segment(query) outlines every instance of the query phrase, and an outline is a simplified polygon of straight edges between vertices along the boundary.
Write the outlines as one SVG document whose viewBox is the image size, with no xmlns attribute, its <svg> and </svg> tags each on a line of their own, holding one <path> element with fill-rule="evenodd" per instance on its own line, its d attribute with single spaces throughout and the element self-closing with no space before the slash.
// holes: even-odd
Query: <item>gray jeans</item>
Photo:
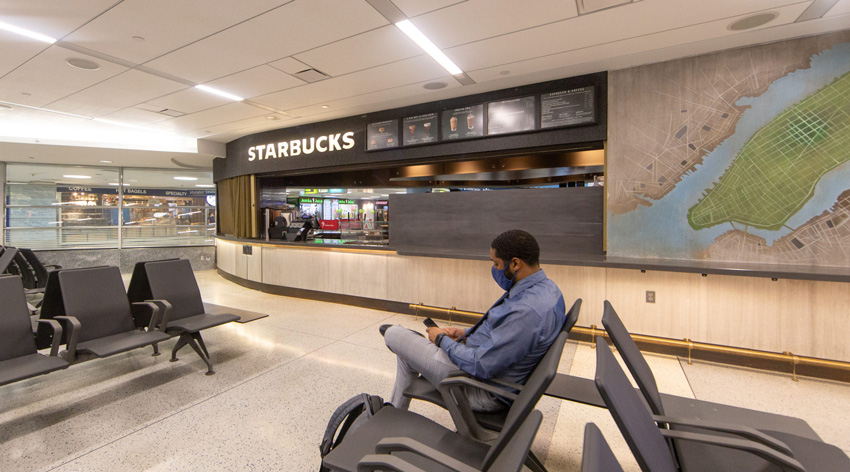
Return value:
<svg viewBox="0 0 850 472">
<path fill-rule="evenodd" d="M 393 392 L 390 400 L 394 407 L 407 410 L 410 403 L 410 398 L 404 397 L 403 392 L 417 379 L 420 374 L 435 387 L 453 371 L 458 370 L 457 366 L 451 361 L 447 353 L 425 338 L 413 331 L 400 326 L 391 326 L 385 333 L 385 342 L 388 348 L 397 355 L 397 372 Z M 489 412 L 503 409 L 507 406 L 490 393 L 475 389 L 465 389 L 471 408 L 475 411 Z"/>
</svg>

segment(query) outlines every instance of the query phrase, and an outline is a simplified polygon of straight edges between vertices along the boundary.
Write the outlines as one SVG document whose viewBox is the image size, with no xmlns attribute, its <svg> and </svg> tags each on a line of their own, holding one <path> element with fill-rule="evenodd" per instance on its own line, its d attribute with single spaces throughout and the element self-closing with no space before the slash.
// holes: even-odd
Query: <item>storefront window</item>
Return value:
<svg viewBox="0 0 850 472">
<path fill-rule="evenodd" d="M 105 248 L 153 246 L 211 245 L 215 226 L 215 193 L 211 172 L 192 172 L 151 169 L 123 169 L 123 207 L 118 185 L 122 178 L 122 169 L 93 167 L 37 165 L 8 163 L 6 167 L 6 211 L 4 217 L 5 245 L 41 249 Z"/>
</svg>

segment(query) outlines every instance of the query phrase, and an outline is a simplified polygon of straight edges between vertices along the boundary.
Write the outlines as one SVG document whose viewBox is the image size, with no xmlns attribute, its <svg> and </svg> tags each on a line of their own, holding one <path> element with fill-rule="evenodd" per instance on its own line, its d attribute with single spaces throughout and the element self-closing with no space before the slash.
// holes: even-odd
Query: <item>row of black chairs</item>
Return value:
<svg viewBox="0 0 850 472">
<path fill-rule="evenodd" d="M 607 332 L 638 384 L 638 389 L 633 388 L 603 337 L 597 339 L 597 372 L 594 379 L 584 379 L 593 385 L 599 400 L 587 401 L 586 385 L 571 380 L 563 384 L 580 385 L 581 403 L 608 408 L 641 468 L 645 472 L 700 471 L 827 471 L 850 470 L 850 459 L 838 448 L 823 442 L 802 419 L 692 400 L 689 407 L 680 407 L 679 412 L 690 416 L 664 416 L 667 397 L 659 394 L 651 370 L 611 304 L 606 301 L 602 320 Z M 323 459 L 323 465 L 332 471 L 397 470 L 519 471 L 523 464 L 535 471 L 546 470 L 529 449 L 543 416 L 533 407 L 544 393 L 550 394 L 558 365 L 566 338 L 577 318 L 582 300 L 577 300 L 569 312 L 563 331 L 524 386 L 496 381 L 519 392 L 509 410 L 496 414 L 474 413 L 466 400 L 465 388 L 479 388 L 505 395 L 491 384 L 474 378 L 461 371 L 444 380 L 436 390 L 425 379 L 419 379 L 404 395 L 448 408 L 458 432 L 452 432 L 417 414 L 386 406 Z M 598 428 L 587 424 L 581 471 L 623 471 Z M 555 397 L 566 399 L 565 391 Z"/>
<path fill-rule="evenodd" d="M 47 283 L 50 271 L 63 268 L 58 265 L 45 265 L 39 258 L 32 249 L 24 248 L 5 247 L 0 244 L 0 274 L 6 273 L 20 277 L 26 294 L 30 300 L 28 300 L 28 307 L 31 312 L 35 312 L 37 307 L 41 306 L 41 298 Z"/>
<path fill-rule="evenodd" d="M 52 372 L 89 359 L 100 358 L 152 345 L 156 356 L 158 344 L 174 337 L 179 338 L 172 351 L 172 361 L 177 360 L 176 352 L 188 343 L 208 366 L 207 375 L 214 374 L 208 351 L 199 331 L 240 319 L 236 315 L 206 313 L 190 263 L 184 258 L 162 261 L 142 262 L 137 264 L 127 293 L 119 268 L 113 266 L 56 270 L 49 274 L 36 332 L 32 331 L 22 280 L 15 276 L 0 276 L 0 297 L 5 302 L 0 305 L 0 385 Z M 45 356 L 36 351 L 50 347 L 50 354 Z M 63 343 L 66 349 L 60 353 L 59 348 Z"/>
</svg>

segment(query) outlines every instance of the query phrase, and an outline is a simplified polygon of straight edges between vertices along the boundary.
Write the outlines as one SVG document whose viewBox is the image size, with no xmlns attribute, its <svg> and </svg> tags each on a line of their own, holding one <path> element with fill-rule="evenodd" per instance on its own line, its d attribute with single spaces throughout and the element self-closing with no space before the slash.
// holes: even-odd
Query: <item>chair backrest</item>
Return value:
<svg viewBox="0 0 850 472">
<path fill-rule="evenodd" d="M 624 472 L 598 427 L 593 423 L 587 423 L 585 429 L 582 459 L 580 472 Z"/>
<path fill-rule="evenodd" d="M 133 330 L 135 327 L 120 271 L 116 266 L 63 270 L 58 273 L 59 285 L 66 315 L 76 317 L 82 325 L 79 342 L 83 342 Z"/>
<path fill-rule="evenodd" d="M 17 253 L 17 249 L 13 248 L 5 248 L 0 255 L 0 274 L 6 271 L 12 263 Z"/>
<path fill-rule="evenodd" d="M 32 249 L 24 248 L 20 248 L 20 252 L 32 268 L 35 275 L 37 289 L 46 287 L 48 275 L 48 270 L 46 268 Z"/>
<path fill-rule="evenodd" d="M 610 303 L 607 299 L 604 303 L 602 323 L 624 361 L 631 374 L 654 414 L 659 415 L 665 415 L 660 394 L 653 374 L 648 364 Z"/>
<path fill-rule="evenodd" d="M 658 426 L 653 420 L 650 412 L 627 378 L 604 339 L 600 337 L 596 340 L 597 364 L 595 382 L 604 401 L 641 468 L 645 472 L 676 472 L 677 468 L 674 462 L 671 451 Z"/>
<path fill-rule="evenodd" d="M 531 412 L 556 375 L 568 333 L 561 331 L 528 379 L 517 397 L 512 404 L 505 419 L 504 425 L 498 437 L 487 454 L 482 465 L 482 469 L 486 470 L 512 439 L 526 418 Z"/>
<path fill-rule="evenodd" d="M 15 275 L 0 276 L 0 329 L 0 361 L 3 361 L 36 353 L 36 345 L 34 340 L 30 318 L 26 303 L 26 299 L 21 279 Z"/>
<path fill-rule="evenodd" d="M 566 320 L 564 325 L 561 331 L 569 333 L 576 323 L 578 319 L 582 303 L 582 299 L 578 298 L 574 303 L 566 315 Z"/>
<path fill-rule="evenodd" d="M 196 281 L 190 262 L 186 259 L 179 259 L 157 262 L 151 262 L 144 264 L 153 299 L 163 299 L 168 301 L 172 306 L 170 321 L 204 313 L 205 311 L 199 288 Z"/>
<path fill-rule="evenodd" d="M 21 277 L 24 288 L 29 289 L 33 289 L 37 288 L 37 282 L 32 268 L 26 259 L 19 250 L 14 257 L 13 263 L 18 266 L 18 273 Z"/>
<path fill-rule="evenodd" d="M 158 261 L 141 261 L 135 263 L 131 278 L 128 286 L 127 293 L 128 298 L 131 303 L 140 302 L 153 299 L 150 285 L 145 268 L 145 264 L 152 262 L 157 262 L 175 260 L 179 260 L 175 258 L 173 259 L 166 259 Z M 141 328 L 148 325 L 150 320 L 150 314 L 145 307 L 131 306 L 136 326 Z"/>
<path fill-rule="evenodd" d="M 65 316 L 64 304 L 59 286 L 59 281 L 58 276 L 61 271 L 54 271 L 49 273 L 42 303 L 39 313 L 39 319 L 52 319 L 57 316 Z M 53 334 L 53 331 L 43 324 L 39 323 L 36 330 L 36 342 L 38 349 L 45 349 L 51 346 Z M 66 329 L 63 333 L 62 343 L 67 343 L 68 333 Z"/>
<path fill-rule="evenodd" d="M 522 468 L 536 434 L 542 421 L 542 413 L 538 410 L 534 410 L 527 417 L 515 434 L 512 440 L 504 447 L 499 455 L 494 460 L 489 468 L 481 470 L 488 472 L 519 472 Z"/>
</svg>

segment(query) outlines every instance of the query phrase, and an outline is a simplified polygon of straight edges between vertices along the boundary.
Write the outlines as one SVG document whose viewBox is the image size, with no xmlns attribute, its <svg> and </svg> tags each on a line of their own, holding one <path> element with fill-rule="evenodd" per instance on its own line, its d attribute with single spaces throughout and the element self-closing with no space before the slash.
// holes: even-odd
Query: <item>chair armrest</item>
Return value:
<svg viewBox="0 0 850 472">
<path fill-rule="evenodd" d="M 57 357 L 59 348 L 63 334 L 63 329 L 59 322 L 53 319 L 48 319 L 42 320 L 40 319 L 36 322 L 46 324 L 51 326 L 53 333 L 50 356 Z"/>
<path fill-rule="evenodd" d="M 53 319 L 66 321 L 68 325 L 67 327 L 68 331 L 68 340 L 66 346 L 66 361 L 73 363 L 76 359 L 76 347 L 82 327 L 78 319 L 73 316 L 57 316 Z"/>
<path fill-rule="evenodd" d="M 151 314 L 149 323 L 146 331 L 152 331 L 156 329 L 157 325 L 161 323 L 160 318 L 160 307 L 156 304 L 147 300 L 146 302 L 133 302 L 132 305 L 137 306 L 148 306 L 151 310 Z"/>
<path fill-rule="evenodd" d="M 800 472 L 806 472 L 805 468 L 795 459 L 756 442 L 743 439 L 732 438 L 707 434 L 695 433 L 661 429 L 663 436 L 671 439 L 692 441 L 746 451 L 758 456 L 768 461 L 781 467 Z"/>
<path fill-rule="evenodd" d="M 167 325 L 171 315 L 172 305 L 167 300 L 161 299 L 154 299 L 152 300 L 146 300 L 146 302 L 150 302 L 156 304 L 159 308 L 161 313 L 161 317 L 158 322 L 160 331 L 165 332 L 167 328 Z"/>
<path fill-rule="evenodd" d="M 447 376 L 447 378 L 450 377 L 473 377 L 472 375 L 467 372 L 463 370 L 458 369 L 458 370 L 451 371 Z"/>
<path fill-rule="evenodd" d="M 519 384 L 498 378 L 492 378 L 487 380 L 489 381 L 506 387 L 508 387 L 520 391 L 523 389 L 524 385 Z"/>
<path fill-rule="evenodd" d="M 443 387 L 450 388 L 454 388 L 460 386 L 466 386 L 486 391 L 495 395 L 504 397 L 515 401 L 518 395 L 506 391 L 498 387 L 494 386 L 472 377 L 448 377 L 440 382 L 440 390 L 442 391 Z"/>
<path fill-rule="evenodd" d="M 358 464 L 357 468 L 357 472 L 387 471 L 408 472 L 426 472 L 425 470 L 410 464 L 399 457 L 385 454 L 370 454 L 363 457 Z"/>
<path fill-rule="evenodd" d="M 458 472 L 477 472 L 475 469 L 444 453 L 411 438 L 405 437 L 388 437 L 379 441 L 375 448 L 376 453 L 381 454 L 391 454 L 395 452 L 410 452 L 426 458 Z"/>
<path fill-rule="evenodd" d="M 750 427 L 727 423 L 714 422 L 692 419 L 653 415 L 653 419 L 657 422 L 698 428 L 708 430 L 734 434 L 759 443 L 772 448 L 788 456 L 793 456 L 791 449 L 784 443 L 762 432 Z"/>
<path fill-rule="evenodd" d="M 55 270 L 62 269 L 62 267 L 61 265 L 49 264 L 48 265 L 44 265 L 45 268 L 51 268 Z"/>
</svg>

